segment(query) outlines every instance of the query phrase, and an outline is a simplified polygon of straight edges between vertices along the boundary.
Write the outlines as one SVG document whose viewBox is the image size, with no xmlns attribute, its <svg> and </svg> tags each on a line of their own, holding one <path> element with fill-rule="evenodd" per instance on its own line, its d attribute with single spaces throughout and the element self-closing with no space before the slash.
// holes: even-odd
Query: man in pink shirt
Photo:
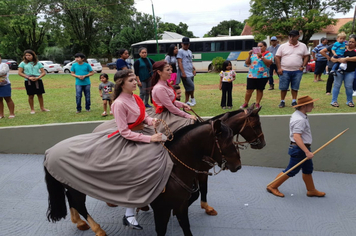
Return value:
<svg viewBox="0 0 356 236">
<path fill-rule="evenodd" d="M 285 107 L 285 98 L 290 84 L 291 88 L 292 98 L 292 106 L 298 105 L 296 101 L 298 93 L 300 82 L 302 78 L 303 71 L 308 63 L 310 54 L 305 44 L 298 41 L 299 37 L 299 31 L 295 30 L 291 30 L 289 34 L 289 41 L 286 43 L 281 45 L 278 50 L 275 57 L 276 64 L 278 69 L 279 79 L 279 88 L 281 91 L 281 101 L 279 105 L 279 109 Z"/>
</svg>

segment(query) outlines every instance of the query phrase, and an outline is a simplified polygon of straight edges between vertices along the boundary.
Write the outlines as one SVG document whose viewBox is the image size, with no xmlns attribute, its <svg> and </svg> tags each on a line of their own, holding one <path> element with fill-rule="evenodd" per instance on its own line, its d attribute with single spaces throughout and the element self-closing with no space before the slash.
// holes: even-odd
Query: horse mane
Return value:
<svg viewBox="0 0 356 236">
<path fill-rule="evenodd" d="M 206 124 L 210 124 L 211 119 L 203 122 L 196 122 L 196 123 L 185 126 L 184 127 L 173 132 L 174 139 L 171 141 L 166 140 L 165 145 L 168 147 L 172 145 L 177 141 L 180 140 L 190 131 Z M 228 132 L 229 132 L 229 127 L 222 123 L 221 129 L 223 133 Z M 232 130 L 231 131 L 232 133 Z"/>
<path fill-rule="evenodd" d="M 243 109 L 239 109 L 234 111 L 228 112 L 228 118 L 230 118 L 230 117 L 235 115 L 244 111 Z M 208 120 L 216 120 L 220 118 L 226 114 L 227 113 L 223 113 L 221 114 L 216 116 Z"/>
</svg>

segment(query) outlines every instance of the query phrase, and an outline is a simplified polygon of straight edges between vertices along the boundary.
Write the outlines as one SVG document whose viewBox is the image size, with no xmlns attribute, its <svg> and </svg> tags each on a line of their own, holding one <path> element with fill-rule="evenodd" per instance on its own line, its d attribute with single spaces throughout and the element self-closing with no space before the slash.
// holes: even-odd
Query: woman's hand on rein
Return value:
<svg viewBox="0 0 356 236">
<path fill-rule="evenodd" d="M 183 109 L 187 111 L 190 111 L 191 109 L 192 108 L 188 105 L 184 103 L 183 105 Z"/>
<path fill-rule="evenodd" d="M 196 121 L 197 119 L 198 118 L 194 115 L 190 115 L 190 119 L 192 119 Z"/>
<path fill-rule="evenodd" d="M 160 123 L 160 122 L 157 118 L 153 118 L 152 121 L 153 127 L 156 128 L 157 128 Z"/>
<path fill-rule="evenodd" d="M 155 134 L 151 136 L 151 140 L 149 141 L 154 142 L 158 142 L 163 141 L 162 137 L 162 133 L 159 133 Z"/>
</svg>

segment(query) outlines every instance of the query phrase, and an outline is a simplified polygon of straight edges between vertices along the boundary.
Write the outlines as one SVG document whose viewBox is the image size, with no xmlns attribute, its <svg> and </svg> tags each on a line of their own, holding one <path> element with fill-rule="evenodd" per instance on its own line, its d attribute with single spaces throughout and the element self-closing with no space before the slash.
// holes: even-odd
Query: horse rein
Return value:
<svg viewBox="0 0 356 236">
<path fill-rule="evenodd" d="M 219 164 L 212 158 L 215 149 L 215 145 L 213 145 L 212 153 L 210 157 L 209 158 L 212 162 L 204 160 L 202 160 L 210 165 L 208 166 L 214 167 L 214 174 L 215 176 L 216 175 L 226 168 L 225 167 L 225 166 L 227 162 L 226 159 L 225 159 L 220 146 L 218 142 L 217 136 L 215 136 L 215 142 L 214 142 L 218 148 L 220 153 L 222 157 L 222 164 L 220 169 L 217 173 L 215 170 L 215 166 Z M 189 166 L 182 161 L 175 155 L 165 146 L 163 141 L 160 141 L 161 145 L 168 151 L 171 156 L 172 156 L 180 163 L 185 167 L 194 172 L 198 174 L 200 174 L 213 175 L 212 173 L 207 171 L 203 171 L 197 170 Z M 172 141 L 173 139 L 173 135 L 172 131 L 168 128 L 168 126 L 164 120 L 160 119 L 157 120 L 163 123 L 165 127 L 166 135 L 168 138 L 169 132 L 172 136 L 172 138 L 166 140 Z M 213 129 L 213 124 L 214 123 L 210 122 L 212 127 L 212 131 Z M 157 130 L 155 127 L 155 131 L 157 134 Z"/>
</svg>

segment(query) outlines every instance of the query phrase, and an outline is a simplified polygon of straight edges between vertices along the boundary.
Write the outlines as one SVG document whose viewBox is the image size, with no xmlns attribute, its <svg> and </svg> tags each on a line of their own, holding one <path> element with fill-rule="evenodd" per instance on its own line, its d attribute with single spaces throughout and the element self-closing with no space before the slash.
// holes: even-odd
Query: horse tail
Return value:
<svg viewBox="0 0 356 236">
<path fill-rule="evenodd" d="M 49 196 L 48 199 L 48 206 L 47 213 L 46 213 L 48 221 L 56 222 L 61 220 L 61 219 L 66 217 L 67 213 L 67 209 L 65 199 L 65 190 L 64 186 L 51 175 L 46 168 L 44 168 L 45 172 L 45 179 Z"/>
</svg>

